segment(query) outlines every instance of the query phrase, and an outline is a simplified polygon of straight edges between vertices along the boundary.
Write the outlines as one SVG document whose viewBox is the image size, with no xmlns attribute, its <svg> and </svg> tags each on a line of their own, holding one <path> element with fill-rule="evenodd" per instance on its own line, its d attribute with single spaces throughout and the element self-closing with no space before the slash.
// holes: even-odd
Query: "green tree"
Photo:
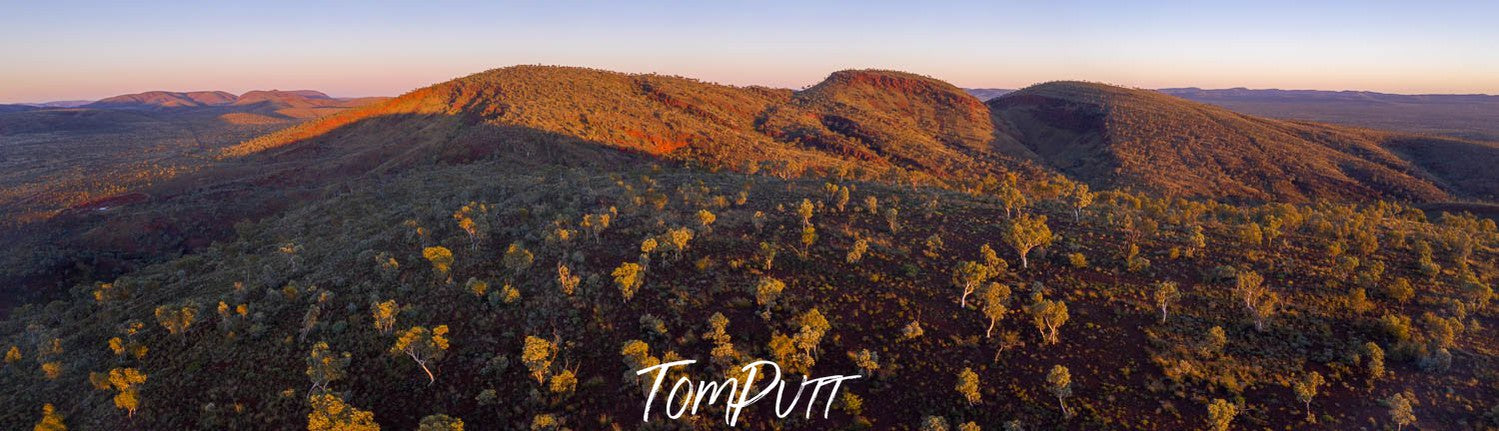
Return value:
<svg viewBox="0 0 1499 431">
<path fill-rule="evenodd" d="M 1416 422 L 1416 418 L 1414 414 L 1411 398 L 1401 393 L 1396 393 L 1384 401 L 1388 407 L 1389 414 L 1397 426 L 1397 430 L 1403 429 L 1404 426 L 1412 424 Z"/>
<path fill-rule="evenodd" d="M 1006 212 L 1006 218 L 1013 218 L 1016 210 L 1023 208 L 1026 204 L 1026 199 L 1018 187 L 1015 181 L 1007 181 L 1001 185 L 997 192 L 997 196 L 1001 202 Z"/>
<path fill-rule="evenodd" d="M 1221 353 L 1226 346 L 1227 340 L 1226 334 L 1222 327 L 1215 325 L 1208 330 L 1200 350 L 1204 356 L 1215 356 Z"/>
<path fill-rule="evenodd" d="M 979 253 L 981 261 L 989 271 L 991 276 L 998 276 L 1004 273 L 1008 268 L 1007 262 L 1000 258 L 994 250 L 989 244 L 986 243 L 981 246 Z"/>
<path fill-rule="evenodd" d="M 631 262 L 626 262 L 619 265 L 611 274 L 625 301 L 629 301 L 635 294 L 643 283 L 643 277 L 641 265 Z"/>
<path fill-rule="evenodd" d="M 1047 390 L 1057 398 L 1065 417 L 1071 417 L 1071 413 L 1064 400 L 1072 395 L 1072 382 L 1070 373 L 1067 367 L 1060 365 L 1054 365 L 1046 377 L 1047 385 Z"/>
<path fill-rule="evenodd" d="M 1207 406 L 1208 412 L 1208 428 L 1213 431 L 1228 431 L 1232 421 L 1238 413 L 1238 409 L 1234 404 L 1222 399 L 1215 399 Z"/>
<path fill-rule="evenodd" d="M 1007 286 L 1001 283 L 993 282 L 988 285 L 981 294 L 982 304 L 982 311 L 985 316 L 989 318 L 990 323 L 986 331 L 986 338 L 990 338 L 995 327 L 998 321 L 1002 320 L 1008 312 L 1007 303 L 1011 294 L 1011 289 Z"/>
<path fill-rule="evenodd" d="M 978 375 L 970 368 L 966 368 L 959 373 L 957 383 L 955 389 L 965 399 L 970 406 L 979 402 L 981 395 L 979 389 Z"/>
<path fill-rule="evenodd" d="M 450 346 L 447 336 L 449 329 L 446 325 L 440 325 L 431 329 L 421 326 L 415 326 L 399 334 L 397 339 L 388 352 L 394 355 L 405 354 L 418 364 L 429 377 L 429 385 L 435 382 L 435 376 L 428 366 L 428 362 L 442 360 Z"/>
<path fill-rule="evenodd" d="M 612 220 L 612 215 L 608 213 L 590 214 L 584 216 L 579 226 L 584 228 L 590 235 L 594 239 L 596 243 L 600 241 L 601 235 L 610 225 Z"/>
<path fill-rule="evenodd" d="M 361 410 L 346 404 L 340 396 L 332 393 L 326 393 L 309 396 L 311 411 L 308 415 L 308 431 L 378 431 L 381 427 L 375 422 L 373 412 Z"/>
<path fill-rule="evenodd" d="M 1017 251 L 1022 261 L 1022 268 L 1028 268 L 1028 254 L 1033 248 L 1050 244 L 1053 240 L 1052 233 L 1046 223 L 1047 219 L 1044 215 L 1038 216 L 1022 215 L 1012 220 L 1004 236 L 1004 241 Z"/>
<path fill-rule="evenodd" d="M 818 309 L 814 307 L 796 318 L 795 323 L 799 325 L 799 330 L 794 339 L 798 348 L 807 354 L 815 357 L 818 352 L 818 346 L 822 338 L 830 329 L 830 324 Z"/>
<path fill-rule="evenodd" d="M 1279 301 L 1279 296 L 1270 290 L 1268 286 L 1263 283 L 1263 277 L 1253 271 L 1242 271 L 1237 274 L 1234 292 L 1236 296 L 1254 320 L 1256 329 L 1263 332 L 1266 321 L 1274 313 Z"/>
<path fill-rule="evenodd" d="M 1073 188 L 1068 196 L 1068 202 L 1072 208 L 1075 216 L 1075 221 L 1080 221 L 1080 212 L 1093 202 L 1094 196 L 1089 190 L 1087 184 L 1079 182 L 1074 184 Z"/>
<path fill-rule="evenodd" d="M 808 256 L 810 246 L 819 238 L 815 228 L 811 226 L 807 226 L 802 229 L 800 237 L 800 243 L 802 246 L 802 253 L 803 257 Z"/>
<path fill-rule="evenodd" d="M 1249 222 L 1241 226 L 1236 233 L 1239 241 L 1242 245 L 1251 246 L 1260 246 L 1263 242 L 1263 231 L 1257 223 Z"/>
<path fill-rule="evenodd" d="M 1155 284 L 1154 297 L 1156 304 L 1160 311 L 1161 315 L 1160 319 L 1161 323 L 1165 323 L 1168 316 L 1168 310 L 1169 306 L 1179 300 L 1181 296 L 1176 283 L 1171 281 L 1162 281 Z"/>
<path fill-rule="evenodd" d="M 1385 352 L 1379 345 L 1373 342 L 1367 342 L 1364 344 L 1365 364 L 1365 369 L 1370 387 L 1376 381 L 1384 376 L 1385 372 Z"/>
<path fill-rule="evenodd" d="M 1058 330 L 1069 318 L 1068 308 L 1065 303 L 1059 300 L 1050 300 L 1042 299 L 1031 306 L 1031 312 L 1035 325 L 1042 335 L 1044 341 L 1048 344 L 1055 344 L 1059 341 Z"/>
<path fill-rule="evenodd" d="M 433 414 L 422 418 L 418 427 L 418 431 L 464 431 L 464 423 L 461 419 L 442 414 Z"/>
<path fill-rule="evenodd" d="M 651 367 L 660 364 L 660 360 L 649 353 L 650 348 L 648 344 L 640 340 L 629 340 L 623 344 L 620 353 L 623 360 L 630 369 L 629 375 L 634 376 L 635 371 Z"/>
<path fill-rule="evenodd" d="M 505 252 L 502 256 L 502 264 L 510 273 L 512 277 L 518 276 L 532 265 L 534 261 L 534 255 L 519 242 L 512 242 L 507 248 Z"/>
<path fill-rule="evenodd" d="M 1402 305 L 1407 303 L 1414 297 L 1415 292 L 1411 284 L 1408 279 L 1401 277 L 1389 283 L 1382 284 L 1384 296 Z"/>
<path fill-rule="evenodd" d="M 485 235 L 487 231 L 487 224 L 489 208 L 487 204 L 471 202 L 458 209 L 453 215 L 460 229 L 464 231 L 470 238 L 472 250 L 477 250 L 480 241 Z"/>
<path fill-rule="evenodd" d="M 1313 417 L 1310 411 L 1310 404 L 1314 397 L 1318 395 L 1321 386 L 1325 384 L 1324 377 L 1315 371 L 1311 371 L 1302 380 L 1294 382 L 1293 386 L 1293 390 L 1298 399 L 1304 403 L 1307 416 Z"/>
<path fill-rule="evenodd" d="M 1188 240 L 1190 248 L 1195 252 L 1199 252 L 1205 249 L 1207 240 L 1201 225 L 1193 225 Z"/>
<path fill-rule="evenodd" d="M 160 325 L 167 330 L 169 334 L 178 335 L 185 333 L 195 321 L 198 312 L 198 308 L 196 304 L 190 302 L 179 307 L 169 306 L 160 306 L 155 309 L 154 313 L 157 320 Z"/>
<path fill-rule="evenodd" d="M 530 376 L 539 383 L 544 383 L 550 370 L 550 366 L 557 350 L 556 344 L 545 339 L 529 335 L 525 338 L 522 353 L 522 360 L 530 372 Z"/>
<path fill-rule="evenodd" d="M 920 431 L 950 431 L 949 422 L 944 418 L 937 416 L 926 416 L 921 423 L 920 427 Z"/>
<path fill-rule="evenodd" d="M 797 213 L 800 218 L 803 228 L 812 226 L 811 217 L 813 216 L 814 206 L 809 199 L 805 199 L 797 206 Z"/>
<path fill-rule="evenodd" d="M 868 239 L 858 238 L 852 246 L 846 257 L 846 262 L 850 264 L 855 264 L 860 262 L 868 248 Z"/>
<path fill-rule="evenodd" d="M 557 278 L 560 291 L 565 295 L 571 296 L 575 291 L 581 281 L 581 277 L 573 274 L 569 268 L 564 264 L 559 262 L 557 266 Z"/>
<path fill-rule="evenodd" d="M 329 383 L 343 378 L 346 374 L 346 369 L 351 360 L 350 352 L 344 352 L 340 355 L 335 355 L 330 349 L 326 342 L 320 341 L 315 343 L 306 360 L 306 374 L 312 382 L 312 386 L 308 393 L 313 393 L 327 390 Z"/>
<path fill-rule="evenodd" d="M 577 378 L 575 373 L 571 370 L 564 369 L 560 372 L 552 376 L 549 380 L 548 385 L 550 392 L 560 395 L 570 394 L 575 391 L 577 383 Z"/>
<path fill-rule="evenodd" d="M 389 334 L 393 329 L 400 308 L 394 300 L 387 300 L 387 301 L 375 303 L 371 305 L 371 313 L 375 327 L 381 334 Z"/>
<path fill-rule="evenodd" d="M 127 411 L 127 416 L 133 417 L 133 413 L 137 410 L 140 404 L 139 387 L 147 381 L 147 375 L 134 368 L 115 368 L 109 371 L 106 388 L 112 388 L 117 392 L 112 401 L 116 408 Z"/>
<path fill-rule="evenodd" d="M 676 228 L 668 231 L 665 235 L 665 243 L 673 254 L 672 257 L 673 260 L 680 260 L 689 243 L 693 238 L 693 234 L 691 230 L 686 228 Z"/>
<path fill-rule="evenodd" d="M 763 263 L 763 270 L 766 271 L 773 269 L 775 259 L 778 253 L 777 247 L 773 243 L 763 241 L 759 243 L 759 251 L 758 256 Z"/>
<path fill-rule="evenodd" d="M 966 261 L 960 263 L 954 267 L 952 277 L 952 282 L 954 286 L 960 288 L 961 292 L 960 299 L 960 308 L 966 308 L 966 298 L 991 276 L 986 266 L 972 261 Z"/>
<path fill-rule="evenodd" d="M 878 363 L 878 353 L 870 351 L 869 349 L 865 348 L 856 353 L 850 352 L 849 357 L 856 367 L 858 367 L 864 376 L 872 376 L 878 371 L 880 367 Z"/>
<path fill-rule="evenodd" d="M 42 413 L 42 417 L 40 421 L 33 426 L 33 431 L 66 431 L 67 428 L 63 421 L 63 417 L 56 410 L 52 404 L 48 403 L 43 405 Z"/>
<path fill-rule="evenodd" d="M 714 343 L 714 347 L 711 352 L 714 363 L 723 367 L 727 367 L 737 360 L 738 353 L 727 330 L 729 320 L 721 313 L 716 313 L 709 317 L 709 330 L 703 334 L 703 338 Z"/>
<path fill-rule="evenodd" d="M 427 247 L 423 249 L 423 255 L 430 263 L 435 274 L 444 279 L 449 283 L 451 282 L 450 270 L 455 260 L 451 251 L 445 247 L 439 246 L 433 247 Z"/>
<path fill-rule="evenodd" d="M 465 283 L 465 288 L 476 297 L 483 298 L 488 291 L 490 286 L 487 282 L 471 276 Z"/>
<path fill-rule="evenodd" d="M 925 240 L 925 248 L 922 253 L 929 258 L 934 259 L 941 258 L 944 246 L 944 242 L 939 234 L 934 233 Z"/>
<path fill-rule="evenodd" d="M 758 282 L 755 289 L 756 300 L 759 305 L 763 307 L 762 317 L 769 318 L 771 308 L 780 296 L 785 287 L 784 282 L 771 277 L 763 277 Z"/>
<path fill-rule="evenodd" d="M 716 220 L 717 217 L 711 212 L 705 209 L 700 209 L 696 215 L 703 233 L 711 233 L 713 224 Z"/>
<path fill-rule="evenodd" d="M 551 414 L 538 414 L 533 417 L 529 430 L 534 431 L 553 431 L 561 429 L 562 425 L 560 419 Z"/>
<path fill-rule="evenodd" d="M 811 367 L 816 364 L 814 358 L 797 347 L 797 339 L 777 331 L 772 333 L 771 340 L 766 347 L 775 362 L 785 367 L 787 371 L 804 375 L 809 373 Z"/>
</svg>

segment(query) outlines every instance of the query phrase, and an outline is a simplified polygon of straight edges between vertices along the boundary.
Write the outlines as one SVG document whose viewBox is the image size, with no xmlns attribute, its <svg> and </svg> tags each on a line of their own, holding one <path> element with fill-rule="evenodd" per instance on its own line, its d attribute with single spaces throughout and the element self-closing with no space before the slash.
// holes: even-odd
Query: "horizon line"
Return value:
<svg viewBox="0 0 1499 431">
<path fill-rule="evenodd" d="M 54 103 L 69 102 L 85 102 L 92 103 L 114 97 L 159 92 L 171 93 L 222 92 L 229 93 L 237 97 L 253 91 L 316 91 L 337 99 L 352 99 L 378 97 L 393 98 L 429 86 L 485 72 L 519 66 L 580 67 L 630 75 L 655 74 L 697 80 L 716 85 L 739 87 L 761 87 L 783 89 L 795 91 L 813 86 L 822 80 L 798 86 L 756 83 L 724 83 L 702 78 L 666 72 L 629 72 L 583 66 L 522 64 L 514 64 L 490 69 L 418 86 L 388 94 L 336 95 L 320 89 L 288 87 L 284 90 L 280 88 L 260 89 L 255 88 L 238 91 L 219 89 L 178 90 L 160 88 L 147 90 L 114 92 L 109 95 L 90 98 L 55 98 L 42 100 L 8 101 L 0 100 L 0 104 L 37 106 Z M 1223 91 L 1228 90 L 1306 92 L 1359 93 L 1404 96 L 1460 96 L 1499 97 L 1499 93 L 1469 92 L 1400 92 L 1344 88 L 1339 89 L 1296 87 L 1255 87 L 1243 86 L 1221 87 L 1205 87 L 1194 85 L 1163 86 L 1154 88 L 1089 79 L 1060 79 L 1041 81 L 1022 86 L 992 86 L 984 85 L 972 86 L 960 85 L 950 81 L 925 74 L 892 69 L 842 68 L 829 73 L 848 70 L 888 70 L 905 73 L 911 73 L 931 79 L 947 83 L 964 90 L 993 90 L 1016 91 L 1049 82 L 1061 82 L 1070 81 L 1096 83 L 1128 88 L 1154 91 L 1175 90 Z"/>
</svg>

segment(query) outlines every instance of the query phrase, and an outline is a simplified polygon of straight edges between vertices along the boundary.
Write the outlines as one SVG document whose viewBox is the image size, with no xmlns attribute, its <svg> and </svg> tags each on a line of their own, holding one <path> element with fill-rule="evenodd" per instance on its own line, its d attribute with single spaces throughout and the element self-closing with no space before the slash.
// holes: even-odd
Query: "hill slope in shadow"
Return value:
<svg viewBox="0 0 1499 431">
<path fill-rule="evenodd" d="M 995 123 L 1033 154 L 1027 155 L 1067 175 L 1104 187 L 1125 187 L 1170 195 L 1268 201 L 1358 200 L 1387 199 L 1414 201 L 1438 201 L 1490 193 L 1494 176 L 1477 169 L 1450 167 L 1434 171 L 1432 158 L 1468 165 L 1497 157 L 1492 146 L 1462 140 L 1393 133 L 1250 116 L 1149 91 L 1078 82 L 1055 82 L 1034 86 L 988 101 Z M 1426 151 L 1441 151 L 1445 154 L 1471 153 L 1480 159 L 1458 162 Z"/>
</svg>

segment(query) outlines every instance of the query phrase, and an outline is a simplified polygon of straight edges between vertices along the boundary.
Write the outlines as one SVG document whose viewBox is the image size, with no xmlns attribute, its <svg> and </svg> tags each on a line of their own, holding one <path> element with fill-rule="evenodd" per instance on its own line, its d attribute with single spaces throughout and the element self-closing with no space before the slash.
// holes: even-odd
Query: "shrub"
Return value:
<svg viewBox="0 0 1499 431">
<path fill-rule="evenodd" d="M 979 389 L 978 375 L 970 368 L 964 368 L 958 375 L 955 389 L 967 402 L 970 406 L 980 401 L 981 395 Z"/>
<path fill-rule="evenodd" d="M 307 415 L 308 431 L 378 431 L 381 427 L 375 422 L 373 413 L 347 405 L 339 395 L 327 393 L 310 396 L 311 412 Z"/>
<path fill-rule="evenodd" d="M 616 267 L 611 273 L 615 283 L 626 302 L 632 298 L 643 283 L 643 271 L 640 265 L 632 262 L 625 262 Z"/>
<path fill-rule="evenodd" d="M 1087 258 L 1084 254 L 1075 252 L 1068 255 L 1068 261 L 1070 265 L 1074 268 L 1079 269 L 1083 269 L 1087 268 L 1088 264 Z"/>
<path fill-rule="evenodd" d="M 1208 412 L 1208 429 L 1215 431 L 1227 431 L 1230 427 L 1232 421 L 1238 413 L 1238 409 L 1234 404 L 1222 399 L 1215 399 L 1207 406 Z"/>
</svg>

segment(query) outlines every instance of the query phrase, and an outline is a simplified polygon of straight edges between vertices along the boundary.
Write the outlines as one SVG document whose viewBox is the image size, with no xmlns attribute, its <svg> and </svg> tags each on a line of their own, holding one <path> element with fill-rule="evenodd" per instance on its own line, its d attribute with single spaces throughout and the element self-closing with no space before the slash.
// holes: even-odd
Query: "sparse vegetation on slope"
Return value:
<svg viewBox="0 0 1499 431">
<path fill-rule="evenodd" d="M 846 386 L 829 419 L 775 419 L 770 404 L 757 404 L 741 419 L 749 428 L 1128 429 L 1436 426 L 1497 427 L 1493 285 L 1499 274 L 1499 230 L 1491 219 L 1427 212 L 1380 197 L 1445 198 L 1453 185 L 1425 183 L 1401 156 L 1358 138 L 1375 133 L 1234 116 L 1172 99 L 1140 99 L 1130 90 L 1075 84 L 1028 89 L 984 105 L 941 82 L 899 72 L 844 71 L 805 91 L 726 87 L 677 78 L 569 68 L 516 67 L 485 72 L 250 140 L 219 153 L 211 168 L 152 186 L 147 196 L 99 211 L 66 213 L 49 221 L 52 235 L 28 236 L 27 261 L 5 268 L 65 286 L 0 320 L 1 391 L 15 396 L 0 408 L 0 427 L 59 422 L 86 429 L 413 428 L 591 429 L 638 423 L 646 383 L 634 370 L 682 359 L 699 360 L 686 374 L 697 380 L 723 378 L 754 359 L 773 359 L 795 373 L 866 375 Z M 1214 166 L 1169 159 L 1152 146 L 1113 139 L 1158 136 L 1174 151 L 1225 161 Z M 1010 159 L 1018 154 L 1095 183 L 1092 188 Z M 722 404 L 680 422 L 689 428 L 721 425 Z M 1060 163 L 1058 144 L 1082 144 L 1080 159 Z M 1154 161 L 1181 171 L 1155 180 L 1143 174 Z M 1304 203 L 1223 203 L 1211 198 L 1308 200 Z M 1320 146 L 1284 167 L 1295 142 Z M 1249 134 L 1222 145 L 1203 144 L 1238 129 Z"/>
<path fill-rule="evenodd" d="M 1471 172 L 1435 171 L 1389 148 L 1420 137 L 1307 123 L 1273 120 L 1243 115 L 1217 107 L 1183 100 L 1151 91 L 1077 82 L 1055 82 L 1030 87 L 989 101 L 996 124 L 1032 152 L 1034 158 L 1073 177 L 1104 187 L 1124 187 L 1173 196 L 1232 198 L 1257 201 L 1372 200 L 1439 201 L 1484 194 L 1496 178 Z M 1443 142 L 1495 158 L 1489 146 L 1449 139 Z"/>
<path fill-rule="evenodd" d="M 385 428 L 407 429 L 435 414 L 508 429 L 546 420 L 584 429 L 637 420 L 642 392 L 629 372 L 643 364 L 685 358 L 701 360 L 694 378 L 710 378 L 753 358 L 770 358 L 817 375 L 879 370 L 848 388 L 861 408 L 837 408 L 830 423 L 906 429 L 929 417 L 994 426 L 1016 420 L 1028 428 L 1190 428 L 1213 419 L 1211 399 L 1234 408 L 1233 424 L 1279 428 L 1305 423 L 1308 404 L 1292 387 L 1312 370 L 1326 378 L 1310 408 L 1319 424 L 1336 427 L 1391 423 L 1379 401 L 1391 393 L 1410 392 L 1418 422 L 1481 425 L 1492 402 L 1494 318 L 1490 292 L 1498 233 L 1491 222 L 1452 216 L 1428 223 L 1421 212 L 1397 205 L 1239 206 L 1104 192 L 1075 219 L 1067 200 L 1041 197 L 1036 182 L 1016 184 L 1031 200 L 1017 211 L 1048 226 L 1056 241 L 1029 251 L 1029 269 L 1019 264 L 1020 252 L 1001 248 L 1010 225 L 997 196 L 829 177 L 793 180 L 631 164 L 608 168 L 528 167 L 495 158 L 362 180 L 332 198 L 239 228 L 235 239 L 104 283 L 79 286 L 65 301 L 22 308 L 0 327 L 0 347 L 17 345 L 22 357 L 6 367 L 7 383 L 28 387 L 0 412 L 2 423 L 34 423 L 41 403 L 52 403 L 74 427 L 296 428 L 310 424 L 330 395 Z M 137 369 L 130 412 L 109 402 L 118 390 L 85 391 L 90 374 Z M 1231 290 L 1252 274 L 1281 300 L 1273 314 L 1255 316 Z M 976 294 L 961 308 L 952 269 L 966 261 L 983 282 L 1015 287 L 1015 294 Z M 875 208 L 837 208 L 843 188 L 903 214 L 900 231 L 892 232 Z M 1412 280 L 1423 287 L 1413 297 L 1378 293 L 1353 301 L 1349 292 L 1395 281 Z M 1154 293 L 1159 281 L 1182 286 L 1164 323 Z M 141 356 L 113 350 L 111 337 L 149 347 Z M 583 220 L 610 214 L 610 225 L 586 236 Z M 1371 381 L 1369 343 L 1387 353 Z M 746 413 L 753 427 L 768 426 L 767 406 Z M 691 422 L 705 427 L 721 420 L 712 408 Z M 849 248 L 865 241 L 860 264 L 847 264 Z M 1247 239 L 1239 234 L 1249 224 L 1274 235 Z M 1090 257 L 1085 269 L 1069 264 L 1072 253 Z M 823 428 L 827 423 L 798 421 L 790 428 Z M 56 362 L 55 376 L 41 367 Z"/>
</svg>

